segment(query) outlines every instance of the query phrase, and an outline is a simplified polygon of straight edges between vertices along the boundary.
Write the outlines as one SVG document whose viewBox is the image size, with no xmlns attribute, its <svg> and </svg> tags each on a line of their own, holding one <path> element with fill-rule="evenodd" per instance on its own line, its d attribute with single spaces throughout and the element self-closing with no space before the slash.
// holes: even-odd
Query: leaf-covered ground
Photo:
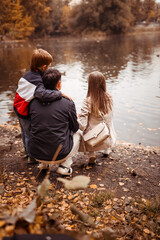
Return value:
<svg viewBox="0 0 160 240">
<path fill-rule="evenodd" d="M 152 240 L 160 238 L 160 161 L 160 154 L 158 148 L 145 148 L 141 145 L 137 146 L 131 145 L 117 145 L 109 158 L 104 158 L 101 153 L 97 153 L 97 162 L 95 166 L 87 166 L 87 156 L 80 154 L 74 158 L 73 171 L 73 175 L 64 179 L 70 180 L 74 177 L 80 175 L 84 175 L 89 177 L 90 181 L 87 188 L 83 190 L 69 190 L 65 188 L 63 183 L 56 179 L 60 176 L 56 173 L 56 167 L 54 166 L 48 177 L 49 182 L 49 189 L 44 199 L 38 202 L 37 188 L 44 180 L 46 172 L 41 172 L 38 176 L 39 170 L 37 165 L 29 164 L 23 156 L 21 152 L 22 145 L 18 126 L 0 126 L 0 152 L 1 152 L 0 165 L 0 240 L 4 236 L 12 236 L 15 234 L 57 234 L 64 233 L 78 239 L 145 239 Z"/>
</svg>

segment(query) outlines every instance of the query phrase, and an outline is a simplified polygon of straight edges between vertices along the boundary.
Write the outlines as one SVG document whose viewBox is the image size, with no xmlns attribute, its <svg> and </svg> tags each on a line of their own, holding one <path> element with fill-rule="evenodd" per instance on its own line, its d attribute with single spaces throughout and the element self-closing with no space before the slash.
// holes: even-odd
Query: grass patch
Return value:
<svg viewBox="0 0 160 240">
<path fill-rule="evenodd" d="M 146 215 L 150 218 L 151 216 L 151 218 L 155 217 L 160 216 L 160 197 L 157 198 L 151 201 L 146 200 L 146 201 L 141 200 L 143 199 L 136 199 L 135 203 L 137 208 L 141 211 L 140 212 Z"/>
<path fill-rule="evenodd" d="M 152 215 L 156 216 L 160 215 L 160 202 L 157 200 L 153 201 L 155 202 L 151 202 L 147 205 L 145 205 L 142 209 L 143 212 L 147 215 Z"/>
<path fill-rule="evenodd" d="M 95 208 L 99 208 L 102 207 L 103 203 L 112 198 L 111 194 L 107 192 L 95 192 L 91 198 L 91 206 Z"/>
</svg>

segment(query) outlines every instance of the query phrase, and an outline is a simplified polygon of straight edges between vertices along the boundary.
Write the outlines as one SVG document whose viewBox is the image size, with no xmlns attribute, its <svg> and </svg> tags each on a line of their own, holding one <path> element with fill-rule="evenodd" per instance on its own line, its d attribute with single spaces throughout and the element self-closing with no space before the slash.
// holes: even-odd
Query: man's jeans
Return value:
<svg viewBox="0 0 160 240">
<path fill-rule="evenodd" d="M 29 157 L 28 147 L 29 135 L 29 133 L 30 119 L 25 119 L 19 118 L 19 122 L 20 124 L 22 137 L 23 145 L 25 149 L 25 150 Z"/>
<path fill-rule="evenodd" d="M 73 134 L 73 146 L 71 152 L 66 156 L 66 160 L 61 164 L 59 164 L 65 167 L 70 168 L 72 164 L 73 160 L 72 162 L 72 157 L 76 155 L 78 153 L 81 137 L 81 132 L 78 130 L 77 132 Z"/>
</svg>

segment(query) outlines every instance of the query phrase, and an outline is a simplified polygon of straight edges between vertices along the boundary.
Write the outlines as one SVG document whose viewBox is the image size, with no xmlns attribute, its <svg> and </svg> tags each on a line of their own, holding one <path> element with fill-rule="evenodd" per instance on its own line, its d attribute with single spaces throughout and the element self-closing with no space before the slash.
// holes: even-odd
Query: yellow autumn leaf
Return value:
<svg viewBox="0 0 160 240">
<path fill-rule="evenodd" d="M 77 196 L 76 199 L 75 197 L 73 201 L 74 203 L 78 201 L 78 200 Z"/>
<path fill-rule="evenodd" d="M 117 218 L 113 216 L 110 216 L 115 220 L 117 220 Z"/>
<path fill-rule="evenodd" d="M 39 224 L 42 224 L 43 222 L 43 217 L 41 216 L 36 216 L 35 222 Z"/>
<path fill-rule="evenodd" d="M 146 205 L 149 206 L 150 206 L 150 201 L 148 200 L 146 200 Z"/>
<path fill-rule="evenodd" d="M 54 186 L 55 185 L 51 184 L 50 183 L 49 190 L 53 190 Z"/>
<path fill-rule="evenodd" d="M 6 233 L 10 234 L 13 233 L 14 229 L 14 225 L 8 225 L 8 227 L 7 225 L 5 229 Z"/>
<path fill-rule="evenodd" d="M 70 195 L 68 196 L 68 200 L 70 200 L 74 198 L 72 197 L 74 196 Z"/>
<path fill-rule="evenodd" d="M 0 232 L 0 240 L 2 240 L 4 236 L 5 235 Z"/>
<path fill-rule="evenodd" d="M 151 234 L 150 233 L 149 229 L 145 228 L 143 231 L 147 234 Z"/>
<path fill-rule="evenodd" d="M 92 184 L 91 186 L 90 184 L 90 188 L 95 189 L 97 189 L 97 185 L 96 184 Z"/>
<path fill-rule="evenodd" d="M 48 203 L 50 204 L 47 204 L 48 209 L 49 208 L 53 208 L 53 204 L 52 203 Z"/>
<path fill-rule="evenodd" d="M 41 234 L 40 225 L 41 224 L 29 224 L 29 230 L 30 234 Z"/>
<path fill-rule="evenodd" d="M 75 224 L 73 224 L 70 226 L 72 230 L 73 229 L 76 227 Z"/>
<path fill-rule="evenodd" d="M 0 223 L 0 227 L 3 227 L 4 226 L 6 222 L 3 220 L 1 220 Z"/>
</svg>

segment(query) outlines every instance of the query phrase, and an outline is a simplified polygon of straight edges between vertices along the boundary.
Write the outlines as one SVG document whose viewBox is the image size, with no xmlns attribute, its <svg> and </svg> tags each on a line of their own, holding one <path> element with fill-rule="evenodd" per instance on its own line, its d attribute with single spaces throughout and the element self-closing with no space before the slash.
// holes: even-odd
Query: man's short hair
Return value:
<svg viewBox="0 0 160 240">
<path fill-rule="evenodd" d="M 41 49 L 35 49 L 33 52 L 31 60 L 31 64 L 30 68 L 33 70 L 37 69 L 38 68 L 44 66 L 42 65 L 46 65 L 48 66 L 51 62 L 52 64 L 53 59 L 51 55 L 46 51 L 40 48 Z"/>
<path fill-rule="evenodd" d="M 60 82 L 61 78 L 61 74 L 57 69 L 53 68 L 51 68 L 47 69 L 44 73 L 43 78 L 43 83 L 46 89 L 50 89 L 52 90 L 56 89 L 56 86 L 59 80 Z"/>
</svg>

